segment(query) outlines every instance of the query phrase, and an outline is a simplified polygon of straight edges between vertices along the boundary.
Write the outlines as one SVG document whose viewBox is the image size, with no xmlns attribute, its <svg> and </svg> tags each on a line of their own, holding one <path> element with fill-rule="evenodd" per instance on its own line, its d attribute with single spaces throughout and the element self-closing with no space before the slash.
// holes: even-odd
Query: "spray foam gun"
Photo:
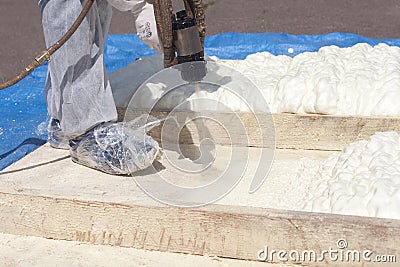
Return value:
<svg viewBox="0 0 400 267">
<path fill-rule="evenodd" d="M 206 63 L 204 59 L 204 40 L 206 31 L 205 24 L 205 15 L 202 0 L 183 0 L 185 5 L 185 9 L 173 14 L 172 10 L 172 0 L 154 0 L 154 9 L 157 27 L 163 45 L 164 53 L 164 67 L 167 68 L 179 64 L 177 68 L 181 71 L 181 75 L 184 80 L 190 82 L 197 82 L 203 79 L 206 74 Z"/>
</svg>

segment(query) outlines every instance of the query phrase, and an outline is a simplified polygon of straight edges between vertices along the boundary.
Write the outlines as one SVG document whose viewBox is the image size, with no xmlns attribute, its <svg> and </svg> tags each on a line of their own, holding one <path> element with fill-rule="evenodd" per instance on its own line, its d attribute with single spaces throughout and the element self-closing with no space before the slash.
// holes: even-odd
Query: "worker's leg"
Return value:
<svg viewBox="0 0 400 267">
<path fill-rule="evenodd" d="M 110 86 L 104 68 L 103 52 L 105 40 L 111 17 L 111 8 L 105 0 L 97 0 L 82 24 L 71 38 L 53 57 L 49 65 L 49 73 L 46 85 L 46 98 L 50 115 L 61 122 L 62 131 L 69 139 L 71 157 L 74 162 L 112 174 L 126 174 L 130 172 L 150 166 L 158 152 L 158 144 L 151 137 L 141 134 L 142 130 L 124 128 L 124 123 L 110 123 L 116 120 L 117 114 Z M 40 0 L 39 5 L 41 9 L 44 32 L 47 45 L 54 43 L 66 32 L 82 9 L 81 0 Z M 133 122 L 135 128 L 137 123 Z M 59 128 L 55 122 L 54 126 Z"/>
<path fill-rule="evenodd" d="M 48 109 L 51 117 L 59 120 L 64 134 L 69 138 L 79 136 L 94 126 L 102 122 L 114 121 L 118 118 L 109 82 L 105 73 L 104 62 L 104 45 L 111 18 L 111 8 L 106 0 L 96 0 L 85 19 L 71 38 L 51 58 L 45 92 Z M 54 44 L 71 26 L 81 11 L 85 1 L 77 0 L 39 0 L 39 6 L 41 10 L 44 33 L 47 47 Z"/>
</svg>

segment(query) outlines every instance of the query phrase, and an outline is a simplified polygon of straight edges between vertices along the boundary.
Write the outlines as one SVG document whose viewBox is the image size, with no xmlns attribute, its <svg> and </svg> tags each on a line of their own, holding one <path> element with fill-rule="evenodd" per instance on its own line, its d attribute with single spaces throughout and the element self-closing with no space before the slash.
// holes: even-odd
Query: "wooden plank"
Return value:
<svg viewBox="0 0 400 267">
<path fill-rule="evenodd" d="M 1 207 L 0 205 L 1 217 L 0 231 L 13 234 L 44 237 L 52 239 L 77 241 L 95 244 L 137 248 L 141 249 L 202 255 L 212 255 L 236 259 L 258 261 L 257 253 L 267 247 L 271 250 L 299 251 L 312 250 L 320 257 L 323 250 L 338 250 L 336 243 L 338 239 L 345 239 L 349 250 L 370 250 L 376 255 L 400 255 L 400 222 L 395 220 L 366 218 L 347 216 L 316 214 L 297 212 L 289 212 L 248 207 L 214 206 L 198 209 L 185 209 L 140 205 L 128 205 L 90 201 L 72 200 L 46 197 L 0 193 Z M 326 256 L 324 261 L 314 261 L 304 263 L 311 266 L 342 265 L 341 261 L 333 262 Z M 369 266 L 364 262 L 354 262 L 351 266 Z M 273 262 L 279 262 L 275 254 Z"/>
<path fill-rule="evenodd" d="M 104 174 L 72 163 L 66 156 L 69 152 L 43 147 L 0 173 L 0 232 L 82 242 L 152 250 L 200 255 L 213 255 L 229 258 L 257 261 L 257 253 L 267 246 L 271 250 L 314 250 L 320 254 L 323 250 L 336 249 L 337 239 L 346 239 L 350 250 L 371 250 L 375 254 L 400 255 L 400 220 L 383 219 L 277 210 L 244 206 L 212 205 L 195 209 L 174 208 L 162 205 L 149 197 L 136 186 L 131 177 L 118 177 Z M 342 262 L 331 262 L 326 257 L 324 262 L 311 262 L 306 265 L 315 266 L 332 265 L 343 266 Z M 324 155 L 328 152 L 308 151 L 308 154 Z M 362 261 L 351 266 L 369 266 Z M 289 156 L 295 158 L 296 153 L 292 151 Z M 297 158 L 304 154 L 298 151 Z M 173 173 L 171 169 L 163 171 Z"/>
<path fill-rule="evenodd" d="M 268 119 L 257 122 L 256 117 L 248 113 L 240 113 L 234 114 L 209 112 L 210 117 L 218 119 L 223 122 L 236 121 L 235 115 L 238 115 L 248 133 L 243 138 L 235 139 L 233 145 L 240 146 L 267 147 L 273 146 L 272 139 L 268 137 L 263 139 L 260 133 L 259 126 L 268 133 L 275 131 L 275 147 L 281 149 L 294 149 L 317 150 L 340 151 L 346 145 L 353 142 L 361 140 L 365 140 L 377 132 L 392 131 L 396 131 L 400 132 L 400 117 L 382 117 L 342 116 L 318 115 L 278 114 L 273 114 L 274 123 L 272 125 Z M 217 144 L 224 145 L 230 145 L 232 141 L 225 129 L 216 123 L 211 121 L 205 121 L 202 125 L 203 131 L 205 128 Z M 191 122 L 181 132 L 179 138 L 180 143 L 189 144 L 199 144 L 199 128 L 195 123 Z M 119 114 L 120 120 L 126 115 L 127 120 L 134 118 L 140 114 L 140 111 L 130 111 L 125 114 L 125 110 L 120 109 Z M 189 112 L 173 112 L 182 122 L 186 118 L 191 116 Z M 150 133 L 156 140 L 160 141 L 160 134 L 162 127 L 157 127 Z M 168 112 L 152 112 L 153 115 L 159 118 L 164 118 L 168 116 Z M 268 115 L 259 114 L 256 116 L 263 116 L 267 117 Z"/>
</svg>

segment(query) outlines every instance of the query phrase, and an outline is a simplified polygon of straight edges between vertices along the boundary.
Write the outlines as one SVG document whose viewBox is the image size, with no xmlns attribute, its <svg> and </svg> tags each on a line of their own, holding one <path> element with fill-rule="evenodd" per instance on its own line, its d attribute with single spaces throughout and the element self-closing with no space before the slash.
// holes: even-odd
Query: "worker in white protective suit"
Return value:
<svg viewBox="0 0 400 267">
<path fill-rule="evenodd" d="M 112 14 L 112 6 L 122 11 L 127 11 L 131 12 L 140 38 L 151 47 L 160 52 L 161 46 L 158 37 L 152 4 L 142 0 L 96 0 L 85 19 L 74 34 L 50 59 L 45 89 L 45 95 L 49 114 L 52 118 L 49 127 L 49 142 L 53 147 L 70 149 L 73 161 L 111 174 L 127 174 L 147 166 L 151 163 L 158 152 L 158 144 L 146 135 L 147 143 L 139 143 L 132 147 L 124 147 L 123 137 L 122 123 L 116 123 L 117 113 L 109 81 L 104 67 L 104 48 Z M 46 44 L 48 46 L 54 44 L 71 26 L 81 11 L 86 1 L 82 0 L 38 0 Z M 137 159 L 138 153 L 147 154 L 146 158 L 140 158 L 140 164 Z"/>
</svg>

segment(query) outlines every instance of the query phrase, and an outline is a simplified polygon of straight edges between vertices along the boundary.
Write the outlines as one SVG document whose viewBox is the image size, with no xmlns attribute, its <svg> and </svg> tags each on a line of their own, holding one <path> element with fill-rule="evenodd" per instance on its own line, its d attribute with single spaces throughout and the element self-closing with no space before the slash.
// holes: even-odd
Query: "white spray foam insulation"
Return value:
<svg viewBox="0 0 400 267">
<path fill-rule="evenodd" d="M 398 133 L 394 132 L 388 132 L 384 133 L 377 133 L 371 137 L 368 141 L 361 141 L 346 146 L 342 153 L 334 154 L 322 163 L 310 187 L 309 194 L 309 199 L 304 207 L 305 210 L 317 212 L 323 212 L 400 219 L 400 137 Z"/>
<path fill-rule="evenodd" d="M 308 52 L 299 54 L 293 58 L 286 56 L 275 56 L 267 52 L 250 55 L 244 60 L 232 61 L 216 61 L 222 64 L 231 67 L 249 77 L 261 91 L 272 113 L 294 113 L 307 114 L 311 113 L 337 115 L 400 115 L 400 106 L 398 102 L 400 98 L 400 48 L 395 46 L 389 46 L 385 44 L 380 44 L 373 47 L 368 44 L 361 43 L 348 48 L 340 48 L 336 46 L 323 47 L 317 52 Z M 211 98 L 218 98 L 218 92 L 207 94 Z M 254 109 L 263 111 L 263 107 L 253 106 Z M 247 100 L 251 103 L 256 101 L 250 98 Z"/>
</svg>

